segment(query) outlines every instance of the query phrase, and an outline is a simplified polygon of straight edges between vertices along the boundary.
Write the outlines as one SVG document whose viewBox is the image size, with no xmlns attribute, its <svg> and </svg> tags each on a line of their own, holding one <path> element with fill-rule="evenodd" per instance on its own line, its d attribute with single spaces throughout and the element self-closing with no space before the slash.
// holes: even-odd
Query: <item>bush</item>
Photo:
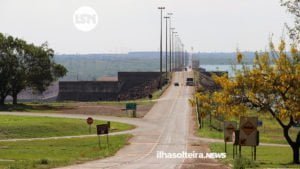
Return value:
<svg viewBox="0 0 300 169">
<path fill-rule="evenodd" d="M 238 158 L 234 160 L 234 169 L 242 169 L 251 168 L 255 168 L 259 166 L 257 163 L 257 162 L 254 161 L 243 157 L 239 158 Z"/>
<path fill-rule="evenodd" d="M 45 165 L 49 164 L 49 163 L 48 159 L 41 159 L 39 162 L 40 164 Z"/>
</svg>

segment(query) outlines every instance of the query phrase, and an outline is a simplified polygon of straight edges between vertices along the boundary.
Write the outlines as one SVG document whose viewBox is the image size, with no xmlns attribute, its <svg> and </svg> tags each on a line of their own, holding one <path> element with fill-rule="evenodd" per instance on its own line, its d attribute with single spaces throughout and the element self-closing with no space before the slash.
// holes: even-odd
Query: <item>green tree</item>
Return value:
<svg viewBox="0 0 300 169">
<path fill-rule="evenodd" d="M 282 127 L 283 135 L 287 142 L 293 150 L 293 162 L 299 165 L 300 132 L 299 130 L 297 137 L 293 138 L 288 131 L 295 125 L 300 122 L 300 53 L 295 45 L 292 45 L 290 52 L 285 52 L 285 43 L 283 40 L 276 51 L 275 47 L 271 42 L 271 51 L 260 54 L 257 53 L 252 67 L 244 65 L 242 70 L 236 70 L 234 78 L 230 78 L 226 76 L 219 77 L 214 75 L 214 79 L 222 88 L 222 89 L 211 94 L 201 93 L 196 94 L 196 97 L 205 105 L 205 109 L 216 113 L 225 116 L 225 118 L 244 115 L 249 108 L 256 110 L 259 112 L 269 112 L 276 122 Z M 238 62 L 242 62 L 243 55 L 239 53 L 237 57 Z"/>
<path fill-rule="evenodd" d="M 26 50 L 31 57 L 27 60 L 27 64 L 29 64 L 28 69 L 28 78 L 27 76 L 28 84 L 29 86 L 39 92 L 43 92 L 52 82 L 57 80 L 59 78 L 64 76 L 67 72 L 67 71 L 62 65 L 58 64 L 55 63 L 53 58 L 54 56 L 54 51 L 48 47 L 47 43 L 45 43 L 40 46 L 36 47 L 32 44 L 27 47 L 28 49 Z"/>
<path fill-rule="evenodd" d="M 25 49 L 27 44 L 26 43 L 26 42 L 20 39 L 14 39 L 12 43 L 11 44 L 11 48 L 13 49 L 9 57 L 11 61 L 9 65 L 10 67 L 10 76 L 9 80 L 11 89 L 10 90 L 10 95 L 12 96 L 13 100 L 13 104 L 17 104 L 17 96 L 19 92 L 20 92 L 27 87 L 27 76 L 30 72 L 27 71 L 28 67 L 26 60 L 26 53 Z"/>
<path fill-rule="evenodd" d="M 31 88 L 36 91 L 41 92 L 45 91 L 50 84 L 54 81 L 58 80 L 58 78 L 63 77 L 67 72 L 66 68 L 61 65 L 55 63 L 54 58 L 54 50 L 48 47 L 47 43 L 45 43 L 40 46 L 36 46 L 33 44 L 27 44 L 27 42 L 21 39 L 15 38 L 11 36 L 7 36 L 7 37 L 0 33 L 0 105 L 3 105 L 5 98 L 10 94 L 13 98 L 13 104 L 17 104 L 17 99 L 18 93 L 27 88 Z"/>
<path fill-rule="evenodd" d="M 0 105 L 3 105 L 6 97 L 9 95 L 10 89 L 10 82 L 9 84 L 10 78 L 10 73 L 8 72 L 12 72 L 10 70 L 11 67 L 8 65 L 10 65 L 10 61 L 9 56 L 8 56 L 11 51 L 10 50 L 9 39 L 12 39 L 6 37 L 2 34 L 0 32 Z"/>
</svg>

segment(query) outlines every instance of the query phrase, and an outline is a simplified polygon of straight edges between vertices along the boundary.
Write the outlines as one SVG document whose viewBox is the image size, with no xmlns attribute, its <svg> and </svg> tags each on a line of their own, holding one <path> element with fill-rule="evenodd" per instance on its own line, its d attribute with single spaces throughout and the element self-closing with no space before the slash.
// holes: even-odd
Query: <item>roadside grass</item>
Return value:
<svg viewBox="0 0 300 169">
<path fill-rule="evenodd" d="M 15 112 L 30 112 L 49 113 L 53 113 L 57 112 L 58 113 L 65 110 L 69 110 L 76 109 L 78 105 L 77 104 L 82 102 L 70 101 L 61 101 L 57 102 L 26 102 L 20 103 L 16 105 L 10 104 L 4 104 L 6 105 L 0 107 L 0 111 Z M 99 101 L 83 102 L 87 105 L 96 106 L 102 106 L 100 105 L 107 106 L 124 106 L 124 109 L 126 104 L 126 103 L 130 103 L 134 102 L 138 105 L 146 106 L 149 105 L 154 105 L 156 101 L 156 100 L 152 99 L 144 98 L 143 99 L 133 100 L 123 101 L 117 102 L 119 101 Z M 154 95 L 160 95 L 156 93 L 160 93 L 160 91 L 156 91 Z"/>
<path fill-rule="evenodd" d="M 87 124 L 85 119 L 75 119 L 65 118 L 45 117 L 23 116 L 4 115 L 0 115 L 0 139 L 6 139 L 29 138 L 39 138 L 61 136 L 89 135 L 89 127 Z M 135 126 L 127 124 L 116 122 L 111 122 L 111 132 L 115 132 L 133 129 Z M 91 133 L 96 133 L 96 125 L 106 123 L 106 121 L 95 120 L 91 128 Z"/>
<path fill-rule="evenodd" d="M 291 163 L 293 158 L 291 148 L 287 147 L 283 147 L 263 146 L 258 146 L 257 149 L 257 160 L 253 163 L 258 166 L 255 168 L 300 168 L 300 165 L 296 165 Z M 232 148 L 232 144 L 227 144 L 227 156 L 225 159 L 221 159 L 222 162 L 226 164 L 234 164 Z M 210 146 L 211 152 L 224 152 L 224 143 L 211 143 Z M 251 162 L 251 147 L 242 147 L 242 157 L 247 159 Z M 249 165 L 248 167 L 245 168 L 249 168 Z"/>
<path fill-rule="evenodd" d="M 275 119 L 268 114 L 256 114 L 250 110 L 249 115 L 252 116 L 258 115 L 259 120 L 263 120 L 263 126 L 257 128 L 260 132 L 260 143 L 265 143 L 287 144 L 287 143 L 283 135 L 283 131 L 281 127 L 276 121 Z M 213 128 L 210 128 L 209 117 L 206 117 L 204 121 L 204 128 L 200 129 L 198 129 L 197 134 L 198 136 L 207 138 L 224 139 L 224 135 L 223 131 L 219 131 Z M 297 134 L 300 129 L 300 128 L 296 128 L 292 127 L 290 130 L 290 136 L 291 134 L 293 140 L 295 140 L 297 136 Z M 216 120 L 212 118 L 212 123 L 222 128 L 224 124 L 218 124 Z M 229 120 L 239 121 L 239 119 L 233 118 Z"/>
<path fill-rule="evenodd" d="M 101 136 L 101 149 L 99 149 L 97 137 L 83 138 L 61 139 L 48 140 L 38 141 L 28 141 L 6 142 L 0 142 L 0 169 L 46 169 L 74 164 L 82 163 L 87 161 L 99 159 L 114 155 L 116 152 L 127 144 L 128 144 L 128 140 L 132 135 L 121 135 L 109 136 L 109 148 L 107 148 L 106 140 L 106 136 Z"/>
<path fill-rule="evenodd" d="M 64 110 L 69 109 L 74 109 L 73 102 L 47 102 L 43 103 L 37 102 L 23 102 L 25 103 L 20 103 L 16 105 L 10 104 L 6 104 L 2 106 L 0 106 L 0 111 L 8 111 L 29 112 L 52 112 Z"/>
</svg>

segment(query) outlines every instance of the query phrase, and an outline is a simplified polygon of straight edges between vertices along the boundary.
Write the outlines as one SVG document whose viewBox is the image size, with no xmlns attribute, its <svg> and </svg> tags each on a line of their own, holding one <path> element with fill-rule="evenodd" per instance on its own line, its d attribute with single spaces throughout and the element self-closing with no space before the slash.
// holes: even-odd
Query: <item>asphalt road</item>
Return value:
<svg viewBox="0 0 300 169">
<path fill-rule="evenodd" d="M 194 77 L 191 71 L 188 72 L 178 72 L 174 74 L 172 85 L 170 86 L 147 114 L 142 119 L 134 118 L 125 118 L 106 116 L 93 116 L 94 119 L 116 121 L 132 124 L 137 126 L 136 129 L 112 134 L 130 133 L 135 136 L 129 140 L 130 144 L 126 146 L 122 149 L 114 156 L 102 159 L 60 168 L 61 169 L 101 169 L 105 168 L 110 169 L 170 169 L 180 168 L 184 169 L 189 168 L 201 168 L 205 169 L 210 168 L 226 168 L 215 160 L 188 160 L 181 158 L 175 158 L 171 159 L 167 158 L 157 158 L 157 152 L 172 153 L 190 152 L 196 150 L 199 152 L 208 152 L 209 150 L 206 143 L 196 139 L 192 134 L 192 112 L 189 101 L 193 94 L 193 87 L 184 86 L 186 77 Z M 32 113 L 2 112 L 1 114 L 37 116 L 63 117 L 68 118 L 81 118 L 85 119 L 88 115 L 74 114 Z M 193 145 L 195 141 L 199 144 L 198 149 Z M 179 82 L 180 86 L 174 86 L 173 82 Z M 60 139 L 60 137 L 56 138 L 42 138 L 45 139 Z M 87 136 L 75 136 L 78 137 L 89 137 Z M 14 140 L 18 141 L 19 139 Z"/>
<path fill-rule="evenodd" d="M 183 151 L 187 151 L 188 137 L 188 131 L 189 127 L 188 122 L 191 110 L 188 100 L 193 94 L 193 88 L 184 86 L 185 79 L 189 74 L 192 78 L 192 72 L 178 72 L 174 74 L 173 81 L 179 82 L 180 86 L 171 85 L 143 119 L 140 119 L 144 125 L 139 127 L 140 129 L 133 132 L 134 136 L 130 141 L 130 145 L 126 146 L 118 152 L 115 156 L 82 164 L 60 168 L 63 169 L 93 169 L 97 168 L 130 169 L 151 169 L 158 168 L 169 169 L 180 168 L 184 159 L 178 159 L 180 158 L 173 159 L 157 158 L 157 152 L 162 151 L 168 153 L 179 153 Z"/>
</svg>

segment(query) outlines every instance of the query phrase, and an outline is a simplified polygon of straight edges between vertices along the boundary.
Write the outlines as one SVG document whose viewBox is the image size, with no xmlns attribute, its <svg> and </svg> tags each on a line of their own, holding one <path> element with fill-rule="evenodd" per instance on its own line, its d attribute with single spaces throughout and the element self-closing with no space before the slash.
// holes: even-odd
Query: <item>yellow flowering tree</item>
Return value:
<svg viewBox="0 0 300 169">
<path fill-rule="evenodd" d="M 291 45 L 290 52 L 286 52 L 286 44 L 282 40 L 277 50 L 272 43 L 270 45 L 271 51 L 263 53 L 256 53 L 253 66 L 250 67 L 243 64 L 242 63 L 243 54 L 237 53 L 237 61 L 243 65 L 243 68 L 239 70 L 235 69 L 235 76 L 231 78 L 227 76 L 215 76 L 213 77 L 216 83 L 220 85 L 222 89 L 211 94 L 203 93 L 197 93 L 196 96 L 204 106 L 206 105 L 205 109 L 211 111 L 221 114 L 226 117 L 239 116 L 246 112 L 250 108 L 263 112 L 269 112 L 272 116 L 283 129 L 283 135 L 293 151 L 293 162 L 299 165 L 300 132 L 300 130 L 295 141 L 289 134 L 289 129 L 300 121 L 300 53 L 298 50 L 296 45 Z"/>
</svg>

